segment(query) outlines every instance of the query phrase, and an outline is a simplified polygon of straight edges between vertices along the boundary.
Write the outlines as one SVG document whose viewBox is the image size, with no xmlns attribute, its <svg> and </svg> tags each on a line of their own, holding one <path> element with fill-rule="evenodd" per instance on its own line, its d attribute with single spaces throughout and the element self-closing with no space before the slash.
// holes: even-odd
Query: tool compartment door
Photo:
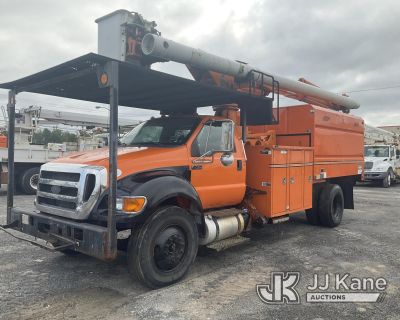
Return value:
<svg viewBox="0 0 400 320">
<path fill-rule="evenodd" d="M 289 210 L 291 211 L 301 209 L 303 208 L 303 192 L 304 170 L 304 150 L 289 150 L 288 176 L 289 196 Z"/>
<path fill-rule="evenodd" d="M 314 173 L 313 164 L 313 151 L 311 150 L 306 150 L 305 153 L 304 174 L 304 188 L 303 195 L 304 193 L 303 207 L 304 209 L 308 209 L 312 207 L 312 198 L 313 176 L 313 171 Z"/>
<path fill-rule="evenodd" d="M 273 162 L 270 167 L 271 167 L 271 190 L 272 194 L 271 201 L 271 216 L 279 216 L 283 214 L 287 211 L 288 207 L 288 180 L 287 182 L 288 174 L 287 162 L 288 160 L 288 150 L 284 149 L 274 149 L 273 152 Z"/>
</svg>

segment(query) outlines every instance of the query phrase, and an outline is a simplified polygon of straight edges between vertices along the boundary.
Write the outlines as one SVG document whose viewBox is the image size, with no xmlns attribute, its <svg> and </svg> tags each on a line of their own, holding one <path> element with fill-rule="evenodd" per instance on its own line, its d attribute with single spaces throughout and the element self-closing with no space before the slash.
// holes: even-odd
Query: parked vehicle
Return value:
<svg viewBox="0 0 400 320">
<path fill-rule="evenodd" d="M 8 196 L 7 224 L 2 228 L 16 230 L 48 241 L 58 250 L 67 254 L 78 252 L 106 260 L 115 259 L 118 247 L 127 251 L 128 270 L 151 289 L 176 283 L 183 278 L 196 258 L 198 245 L 207 245 L 248 231 L 253 224 L 272 224 L 287 221 L 291 214 L 305 210 L 310 224 L 333 228 L 340 225 L 345 209 L 354 209 L 353 186 L 362 173 L 364 162 L 363 151 L 364 123 L 361 118 L 348 114 L 350 110 L 358 107 L 358 103 L 345 96 L 337 95 L 305 82 L 295 81 L 260 71 L 246 64 L 215 56 L 160 37 L 154 22 L 145 21 L 139 14 L 120 10 L 97 20 L 99 27 L 99 54 L 88 54 L 26 78 L 0 85 L 10 90 L 9 109 L 13 110 L 18 89 L 69 98 L 100 102 L 110 101 L 110 147 L 67 156 L 45 164 L 41 167 L 34 211 L 14 206 L 12 192 Z M 117 143 L 118 119 L 118 105 L 160 110 L 161 115 L 139 125 Z M 151 63 L 168 60 L 187 64 L 195 80 L 185 79 L 149 69 Z M 279 93 L 303 101 L 303 105 L 280 108 L 276 100 Z M 197 107 L 214 106 L 215 115 L 198 116 Z M 13 151 L 11 147 L 9 154 L 11 169 Z"/>
<path fill-rule="evenodd" d="M 365 166 L 364 181 L 372 181 L 380 183 L 383 187 L 387 188 L 391 186 L 393 182 L 394 182 L 400 178 L 400 150 L 394 145 L 377 144 L 379 145 L 365 145 Z"/>
<path fill-rule="evenodd" d="M 400 159 L 399 161 L 400 150 L 398 147 L 399 140 L 397 134 L 386 130 L 367 125 L 365 127 L 364 139 L 365 147 L 364 149 L 365 163 L 364 181 L 374 182 L 386 188 L 390 187 L 395 181 L 399 179 L 400 171 Z"/>
<path fill-rule="evenodd" d="M 40 125 L 44 123 L 61 124 L 71 126 L 75 126 L 76 132 L 79 125 L 80 128 L 93 127 L 108 127 L 108 120 L 106 116 L 92 115 L 87 115 L 76 112 L 57 111 L 35 106 L 21 109 L 18 115 L 16 123 L 15 146 L 15 158 L 16 180 L 18 189 L 25 194 L 36 194 L 40 166 L 52 160 L 62 157 L 68 153 L 95 149 L 106 145 L 107 140 L 107 136 L 103 134 L 95 134 L 77 135 L 77 142 L 71 142 L 40 144 L 34 144 L 32 140 L 35 133 L 40 130 Z M 0 187 L 7 185 L 8 159 L 8 153 L 5 136 L 0 142 Z M 129 120 L 130 120 L 129 126 L 134 126 L 138 123 L 130 119 L 123 119 L 121 125 L 126 126 Z"/>
<path fill-rule="evenodd" d="M 48 148 L 44 145 L 36 145 L 31 143 L 33 134 L 38 127 L 38 114 L 39 108 L 33 107 L 21 109 L 16 118 L 16 131 L 14 139 L 15 143 L 15 160 L 16 178 L 17 186 L 22 193 L 29 194 L 35 194 L 37 187 L 38 177 L 41 165 L 51 160 L 61 157 L 65 154 L 65 148 Z M 7 175 L 8 169 L 8 144 L 7 141 L 0 147 L 0 188 L 8 183 Z M 3 112 L 4 121 L 7 122 L 6 112 Z"/>
</svg>

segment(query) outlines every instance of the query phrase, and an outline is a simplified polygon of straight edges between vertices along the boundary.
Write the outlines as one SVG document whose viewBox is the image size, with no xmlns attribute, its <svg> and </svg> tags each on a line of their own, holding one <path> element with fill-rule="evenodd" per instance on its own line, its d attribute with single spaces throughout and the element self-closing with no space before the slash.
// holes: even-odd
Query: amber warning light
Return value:
<svg viewBox="0 0 400 320">
<path fill-rule="evenodd" d="M 100 82 L 102 85 L 106 85 L 108 82 L 108 77 L 107 73 L 102 73 L 100 77 Z"/>
<path fill-rule="evenodd" d="M 147 201 L 146 197 L 140 197 L 124 197 L 117 199 L 117 209 L 129 214 L 132 213 L 138 213 L 142 211 L 145 206 Z"/>
</svg>

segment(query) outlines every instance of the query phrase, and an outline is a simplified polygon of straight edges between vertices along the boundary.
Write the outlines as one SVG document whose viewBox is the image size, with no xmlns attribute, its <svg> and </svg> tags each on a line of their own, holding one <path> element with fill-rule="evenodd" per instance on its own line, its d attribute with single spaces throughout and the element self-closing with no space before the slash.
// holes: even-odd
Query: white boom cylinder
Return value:
<svg viewBox="0 0 400 320">
<path fill-rule="evenodd" d="M 214 71 L 233 76 L 237 78 L 245 78 L 253 70 L 264 73 L 272 77 L 279 82 L 279 88 L 288 96 L 303 101 L 319 105 L 319 101 L 322 101 L 324 106 L 328 105 L 333 108 L 354 109 L 359 108 L 359 103 L 347 97 L 333 93 L 315 86 L 276 75 L 258 69 L 243 63 L 220 57 L 216 55 L 208 53 L 202 50 L 193 48 L 153 34 L 147 33 L 142 40 L 142 51 L 144 55 L 191 65 L 198 68 Z M 264 84 L 272 86 L 272 79 L 268 77 L 263 77 Z"/>
</svg>

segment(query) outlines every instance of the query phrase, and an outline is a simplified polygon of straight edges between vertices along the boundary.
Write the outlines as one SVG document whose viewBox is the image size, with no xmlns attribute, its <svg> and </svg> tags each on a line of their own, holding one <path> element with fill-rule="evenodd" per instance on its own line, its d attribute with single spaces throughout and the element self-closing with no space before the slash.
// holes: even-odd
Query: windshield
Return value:
<svg viewBox="0 0 400 320">
<path fill-rule="evenodd" d="M 387 146 L 366 146 L 364 152 L 365 150 L 364 155 L 367 157 L 389 157 L 389 147 Z"/>
<path fill-rule="evenodd" d="M 139 125 L 120 139 L 121 146 L 156 146 L 160 147 L 165 146 L 175 146 L 184 144 L 198 124 L 200 119 L 192 117 L 163 117 L 152 119 Z"/>
</svg>

